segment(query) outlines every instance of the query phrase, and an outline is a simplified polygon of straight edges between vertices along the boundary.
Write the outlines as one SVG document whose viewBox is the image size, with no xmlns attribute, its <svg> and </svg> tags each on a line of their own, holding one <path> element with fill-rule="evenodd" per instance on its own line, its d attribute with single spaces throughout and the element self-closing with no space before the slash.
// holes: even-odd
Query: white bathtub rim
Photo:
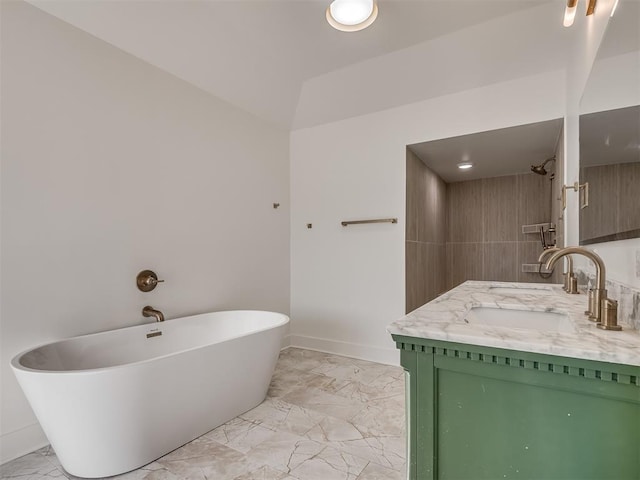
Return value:
<svg viewBox="0 0 640 480">
<path fill-rule="evenodd" d="M 10 364 L 13 369 L 22 371 L 28 374 L 47 374 L 66 375 L 99 373 L 121 368 L 143 364 L 208 347 L 223 342 L 232 341 L 244 337 L 284 326 L 290 322 L 290 317 L 284 313 L 262 310 L 226 310 L 200 313 L 172 319 L 168 319 L 163 322 L 152 322 L 139 325 L 135 325 L 70 337 L 48 342 L 23 350 L 12 358 Z M 152 327 L 159 327 L 177 321 L 181 321 L 196 317 L 213 314 L 235 314 L 253 313 L 268 314 L 281 317 L 279 322 L 236 335 L 211 343 L 174 351 L 169 353 L 142 360 L 103 367 L 67 370 L 58 370 L 36 369 L 24 366 L 19 362 L 22 356 L 35 350 L 51 345 L 80 338 L 88 338 L 128 329 L 135 330 L 143 330 Z"/>
</svg>

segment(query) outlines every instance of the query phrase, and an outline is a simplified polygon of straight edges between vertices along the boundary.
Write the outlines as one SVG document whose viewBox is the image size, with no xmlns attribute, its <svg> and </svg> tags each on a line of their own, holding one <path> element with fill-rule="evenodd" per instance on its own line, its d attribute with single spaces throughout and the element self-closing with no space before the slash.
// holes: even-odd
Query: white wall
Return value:
<svg viewBox="0 0 640 480">
<path fill-rule="evenodd" d="M 640 50 L 619 55 L 596 60 L 590 73 L 584 93 L 580 101 L 580 113 L 585 114 L 632 106 L 640 104 Z"/>
<path fill-rule="evenodd" d="M 47 443 L 9 368 L 9 360 L 21 350 L 55 339 L 149 322 L 139 314 L 147 303 L 164 311 L 168 319 L 202 311 L 248 308 L 289 311 L 289 209 L 288 132 L 283 132 L 24 3 L 2 1 L 2 143 L 1 388 L 0 463 Z M 137 291 L 134 276 L 144 268 L 152 268 L 167 281 L 150 294 Z M 273 201 L 282 205 L 275 211 Z"/>
<path fill-rule="evenodd" d="M 292 344 L 395 363 L 399 359 L 390 336 L 385 331 L 386 325 L 404 315 L 405 148 L 408 144 L 563 117 L 565 113 L 564 72 L 556 71 L 467 91 L 376 113 L 291 132 L 291 284 Z M 346 219 L 398 217 L 399 223 L 342 227 L 339 222 Z M 313 229 L 306 228 L 307 223 L 313 223 Z"/>
</svg>

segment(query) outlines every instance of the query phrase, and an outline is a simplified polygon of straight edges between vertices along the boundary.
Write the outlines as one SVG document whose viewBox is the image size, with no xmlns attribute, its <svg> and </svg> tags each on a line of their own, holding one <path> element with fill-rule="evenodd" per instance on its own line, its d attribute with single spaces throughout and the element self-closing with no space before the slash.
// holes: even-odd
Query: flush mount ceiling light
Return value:
<svg viewBox="0 0 640 480">
<path fill-rule="evenodd" d="M 573 23 L 575 18 L 577 7 L 578 0 L 567 0 L 563 22 L 563 26 L 570 27 Z M 586 15 L 588 16 L 592 15 L 595 11 L 597 0 L 588 0 L 587 10 Z"/>
<path fill-rule="evenodd" d="M 466 170 L 469 169 L 473 167 L 473 163 L 467 162 L 457 163 L 457 167 L 462 170 Z"/>
<path fill-rule="evenodd" d="M 338 30 L 346 32 L 353 32 L 361 30 L 371 25 L 376 19 L 378 12 L 377 4 L 376 0 L 334 0 L 329 6 L 326 11 L 326 19 L 331 26 Z"/>
</svg>

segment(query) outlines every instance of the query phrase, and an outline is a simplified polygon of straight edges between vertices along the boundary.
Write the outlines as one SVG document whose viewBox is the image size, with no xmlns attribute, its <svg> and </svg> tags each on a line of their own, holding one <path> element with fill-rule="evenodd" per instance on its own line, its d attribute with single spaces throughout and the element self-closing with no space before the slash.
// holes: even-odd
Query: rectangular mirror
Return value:
<svg viewBox="0 0 640 480">
<path fill-rule="evenodd" d="M 588 183 L 588 206 L 580 210 L 580 244 L 585 245 L 640 237 L 640 21 L 640 3 L 621 1 L 615 16 L 611 18 L 597 56 L 581 102 L 580 131 L 580 184 Z"/>
</svg>

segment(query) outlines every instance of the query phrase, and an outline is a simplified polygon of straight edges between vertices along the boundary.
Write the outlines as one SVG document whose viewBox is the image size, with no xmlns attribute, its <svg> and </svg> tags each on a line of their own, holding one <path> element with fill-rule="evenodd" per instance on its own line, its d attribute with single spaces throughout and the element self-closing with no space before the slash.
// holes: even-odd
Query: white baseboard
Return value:
<svg viewBox="0 0 640 480">
<path fill-rule="evenodd" d="M 281 345 L 281 350 L 285 349 L 291 346 L 291 336 L 292 335 L 288 334 L 283 337 Z"/>
<path fill-rule="evenodd" d="M 47 439 L 39 424 L 35 423 L 15 431 L 4 434 L 0 436 L 0 465 L 32 452 L 49 444 Z"/>
<path fill-rule="evenodd" d="M 400 366 L 400 357 L 399 350 L 392 348 L 385 348 L 339 341 L 335 340 L 291 334 L 289 336 L 289 346 L 314 350 L 344 356 L 396 366 Z"/>
</svg>

